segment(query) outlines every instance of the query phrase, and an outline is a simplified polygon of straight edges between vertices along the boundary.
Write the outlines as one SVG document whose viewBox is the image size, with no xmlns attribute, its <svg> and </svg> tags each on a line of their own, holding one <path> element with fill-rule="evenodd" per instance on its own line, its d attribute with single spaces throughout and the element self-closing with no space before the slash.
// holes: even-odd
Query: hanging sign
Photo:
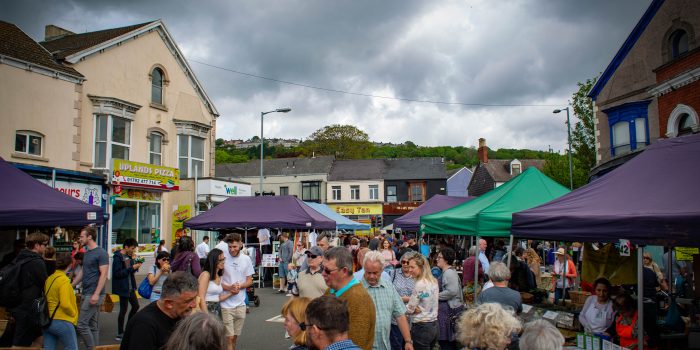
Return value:
<svg viewBox="0 0 700 350">
<path fill-rule="evenodd" d="M 620 246 L 619 248 L 620 256 L 630 256 L 631 254 L 631 244 L 629 240 L 625 239 L 620 239 Z"/>
<path fill-rule="evenodd" d="M 115 185 L 121 185 L 127 187 L 135 187 L 166 190 L 179 190 L 180 179 L 179 178 L 179 169 L 119 159 L 113 159 L 113 166 L 111 182 Z"/>
<path fill-rule="evenodd" d="M 687 247 L 677 247 L 675 248 L 676 256 L 676 260 L 679 261 L 693 261 L 693 255 L 696 255 L 700 253 L 699 248 Z"/>
</svg>

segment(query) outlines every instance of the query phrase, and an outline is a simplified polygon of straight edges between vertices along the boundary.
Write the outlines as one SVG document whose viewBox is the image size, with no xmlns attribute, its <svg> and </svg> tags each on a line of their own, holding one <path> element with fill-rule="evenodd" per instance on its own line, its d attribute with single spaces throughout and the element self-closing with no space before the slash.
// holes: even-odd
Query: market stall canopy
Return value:
<svg viewBox="0 0 700 350">
<path fill-rule="evenodd" d="M 0 227 L 6 228 L 72 226 L 84 226 L 90 224 L 103 224 L 103 209 L 69 196 L 50 187 L 11 165 L 0 157 L 0 192 L 4 197 L 0 205 Z"/>
<path fill-rule="evenodd" d="M 476 197 L 460 197 L 441 195 L 435 195 L 410 212 L 394 220 L 394 227 L 399 228 L 404 231 L 418 231 L 420 227 L 420 217 L 426 215 L 442 211 L 456 206 L 470 200 L 474 199 Z"/>
<path fill-rule="evenodd" d="M 659 140 L 637 156 L 601 178 L 558 199 L 538 207 L 514 214 L 512 233 L 519 237 L 574 241 L 595 241 L 608 242 L 628 238 L 632 243 L 671 246 L 700 246 L 700 187 L 698 183 L 700 171 L 700 134 Z"/>
<path fill-rule="evenodd" d="M 512 217 L 513 213 L 537 206 L 559 197 L 570 191 L 543 174 L 536 167 L 530 167 L 521 174 L 500 186 L 475 199 L 449 209 L 429 215 L 421 216 L 421 234 L 445 234 L 498 237 L 506 237 L 510 235 Z"/>
<path fill-rule="evenodd" d="M 357 222 L 353 221 L 346 217 L 339 214 L 332 209 L 326 205 L 318 203 L 310 202 L 303 202 L 324 216 L 336 222 L 336 228 L 340 230 L 370 230 L 370 225 Z"/>
<path fill-rule="evenodd" d="M 291 229 L 335 229 L 336 222 L 322 215 L 294 196 L 259 196 L 257 197 L 233 197 L 226 200 L 217 206 L 184 222 L 184 226 L 193 229 L 209 230 L 243 228 L 268 228 Z"/>
</svg>

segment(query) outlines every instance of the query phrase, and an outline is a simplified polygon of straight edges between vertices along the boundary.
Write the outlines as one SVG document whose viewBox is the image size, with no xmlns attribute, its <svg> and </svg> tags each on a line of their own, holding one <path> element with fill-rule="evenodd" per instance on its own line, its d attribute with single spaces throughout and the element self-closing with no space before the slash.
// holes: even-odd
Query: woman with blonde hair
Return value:
<svg viewBox="0 0 700 350">
<path fill-rule="evenodd" d="M 306 350 L 307 338 L 305 322 L 306 322 L 306 308 L 310 302 L 310 298 L 301 297 L 299 298 L 293 298 L 283 305 L 281 312 L 282 316 L 285 318 L 284 327 L 287 332 L 292 339 L 294 345 L 289 348 L 295 350 Z"/>
<path fill-rule="evenodd" d="M 464 312 L 457 322 L 457 339 L 461 344 L 470 349 L 489 350 L 501 350 L 506 349 L 511 342 L 512 335 L 519 332 L 522 327 L 521 322 L 514 316 L 512 312 L 506 310 L 500 304 L 494 303 L 485 303 L 479 305 Z"/>
<path fill-rule="evenodd" d="M 414 349 L 419 350 L 423 349 L 428 350 L 433 349 L 437 342 L 439 331 L 437 320 L 438 314 L 438 308 L 439 286 L 437 281 L 431 273 L 428 261 L 423 255 L 417 254 L 409 259 L 409 272 L 415 280 L 415 287 L 410 297 L 407 306 L 407 313 L 411 320 L 411 334 Z"/>
<path fill-rule="evenodd" d="M 528 240 L 528 249 L 525 250 L 524 254 L 524 258 L 528 266 L 535 276 L 535 281 L 538 288 L 541 284 L 541 269 L 542 261 L 537 252 L 534 248 L 536 247 L 536 243 Z"/>
</svg>

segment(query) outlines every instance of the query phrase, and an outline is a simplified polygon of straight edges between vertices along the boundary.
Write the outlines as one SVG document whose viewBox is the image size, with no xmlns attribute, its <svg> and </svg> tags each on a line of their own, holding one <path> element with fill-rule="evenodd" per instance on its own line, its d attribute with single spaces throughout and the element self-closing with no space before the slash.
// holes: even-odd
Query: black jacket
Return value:
<svg viewBox="0 0 700 350">
<path fill-rule="evenodd" d="M 129 258 L 123 255 L 119 249 L 114 253 L 112 267 L 112 293 L 122 297 L 129 297 L 132 291 L 136 290 L 138 286 L 136 282 L 134 274 L 137 270 L 133 268 L 133 261 Z M 131 281 L 131 288 L 129 288 L 129 281 Z"/>
<path fill-rule="evenodd" d="M 33 300 L 42 296 L 44 291 L 44 285 L 48 276 L 47 273 L 46 265 L 42 257 L 37 253 L 27 249 L 23 249 L 18 255 L 15 261 L 19 263 L 20 262 L 27 260 L 27 262 L 23 264 L 20 273 L 20 287 L 22 291 L 21 301 L 17 308 L 22 309 L 26 309 L 30 308 Z"/>
</svg>

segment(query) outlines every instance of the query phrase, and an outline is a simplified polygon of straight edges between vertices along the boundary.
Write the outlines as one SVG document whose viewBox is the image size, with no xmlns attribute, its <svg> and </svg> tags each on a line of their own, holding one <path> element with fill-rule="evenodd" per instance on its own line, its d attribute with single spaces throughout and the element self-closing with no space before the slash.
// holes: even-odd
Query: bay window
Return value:
<svg viewBox="0 0 700 350">
<path fill-rule="evenodd" d="M 109 160 L 114 158 L 128 160 L 130 151 L 131 127 L 131 120 L 111 115 L 96 115 L 95 120 L 95 145 L 94 164 L 95 168 L 107 168 Z"/>
<path fill-rule="evenodd" d="M 607 113 L 610 130 L 610 140 L 611 154 L 613 157 L 623 155 L 646 147 L 650 142 L 649 138 L 648 119 L 648 106 L 651 101 L 640 101 L 628 103 L 608 109 L 602 112 Z"/>
</svg>

